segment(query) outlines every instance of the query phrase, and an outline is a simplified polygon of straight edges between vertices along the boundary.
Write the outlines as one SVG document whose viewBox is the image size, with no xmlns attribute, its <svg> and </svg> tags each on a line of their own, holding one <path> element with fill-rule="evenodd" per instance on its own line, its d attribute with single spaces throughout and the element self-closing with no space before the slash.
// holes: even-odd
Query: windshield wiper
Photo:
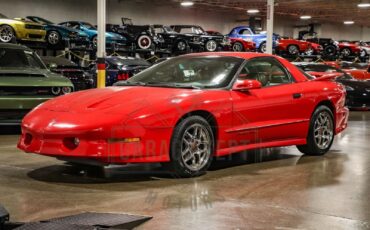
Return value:
<svg viewBox="0 0 370 230">
<path fill-rule="evenodd" d="M 157 82 L 146 82 L 146 86 L 160 86 L 165 87 L 182 88 L 197 89 L 201 89 L 201 87 L 193 85 L 188 84 L 188 85 L 181 84 L 177 83 L 173 83 Z"/>
</svg>

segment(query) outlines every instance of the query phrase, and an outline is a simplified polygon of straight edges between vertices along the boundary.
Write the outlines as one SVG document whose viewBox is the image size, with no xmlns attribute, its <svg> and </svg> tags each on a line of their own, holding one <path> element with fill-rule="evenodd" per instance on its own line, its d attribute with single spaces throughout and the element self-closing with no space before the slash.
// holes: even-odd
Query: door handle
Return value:
<svg viewBox="0 0 370 230">
<path fill-rule="evenodd" d="M 302 94 L 300 93 L 295 93 L 291 96 L 293 96 L 293 99 L 298 99 L 302 97 Z"/>
</svg>

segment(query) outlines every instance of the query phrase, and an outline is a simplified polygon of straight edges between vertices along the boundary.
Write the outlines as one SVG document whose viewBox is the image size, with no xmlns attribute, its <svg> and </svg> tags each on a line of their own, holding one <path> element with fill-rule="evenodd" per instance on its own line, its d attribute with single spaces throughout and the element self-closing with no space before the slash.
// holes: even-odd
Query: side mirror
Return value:
<svg viewBox="0 0 370 230">
<path fill-rule="evenodd" d="M 46 66 L 51 70 L 53 70 L 57 68 L 58 67 L 56 63 L 51 63 Z"/>
<path fill-rule="evenodd" d="M 233 89 L 235 91 L 247 91 L 249 90 L 262 88 L 262 84 L 259 81 L 255 80 L 239 80 L 234 84 Z"/>
</svg>

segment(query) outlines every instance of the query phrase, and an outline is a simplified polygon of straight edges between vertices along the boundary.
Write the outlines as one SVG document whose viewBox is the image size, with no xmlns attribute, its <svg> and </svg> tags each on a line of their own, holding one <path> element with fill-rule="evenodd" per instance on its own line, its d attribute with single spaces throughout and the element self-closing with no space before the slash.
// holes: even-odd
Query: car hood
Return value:
<svg viewBox="0 0 370 230">
<path fill-rule="evenodd" d="M 43 105 L 43 109 L 53 111 L 73 113 L 86 113 L 90 114 L 93 112 L 103 112 L 109 114 L 115 113 L 124 114 L 130 114 L 143 108 L 154 107 L 157 105 L 165 106 L 166 104 L 171 105 L 173 100 L 177 101 L 182 98 L 188 97 L 203 92 L 200 90 L 182 89 L 174 88 L 147 87 L 137 86 L 126 86 L 124 87 L 109 87 L 101 89 L 94 89 L 77 92 L 61 97 L 49 101 Z"/>
<path fill-rule="evenodd" d="M 74 32 L 81 36 L 86 37 L 87 37 L 87 34 L 84 32 L 83 31 L 72 28 L 67 27 L 55 24 L 50 24 L 46 26 L 50 29 L 59 29 L 64 30 L 70 32 Z"/>
<path fill-rule="evenodd" d="M 72 87 L 73 86 L 69 79 L 66 78 L 61 75 L 53 73 L 46 69 L 22 69 L 4 68 L 0 68 L 0 77 L 1 81 L 0 86 L 30 86 L 34 87 L 43 86 L 68 86 Z"/>
</svg>

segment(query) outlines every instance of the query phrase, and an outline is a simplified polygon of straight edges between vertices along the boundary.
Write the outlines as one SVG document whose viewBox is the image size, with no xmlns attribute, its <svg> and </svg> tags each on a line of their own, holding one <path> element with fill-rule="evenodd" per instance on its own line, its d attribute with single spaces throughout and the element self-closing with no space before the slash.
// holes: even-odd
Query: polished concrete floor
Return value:
<svg viewBox="0 0 370 230">
<path fill-rule="evenodd" d="M 370 229 L 370 112 L 351 112 L 349 127 L 344 133 L 337 137 L 332 149 L 327 155 L 320 157 L 304 157 L 293 147 L 251 152 L 234 156 L 235 160 L 225 159 L 218 159 L 207 174 L 199 178 L 185 179 L 173 179 L 156 165 L 136 166 L 107 168 L 104 172 L 92 172 L 69 166 L 51 158 L 24 153 L 16 149 L 17 135 L 11 134 L 0 135 L 0 201 L 10 212 L 13 221 L 33 221 L 88 211 L 103 212 L 119 212 L 154 216 L 152 220 L 142 225 L 137 229 Z"/>
</svg>

